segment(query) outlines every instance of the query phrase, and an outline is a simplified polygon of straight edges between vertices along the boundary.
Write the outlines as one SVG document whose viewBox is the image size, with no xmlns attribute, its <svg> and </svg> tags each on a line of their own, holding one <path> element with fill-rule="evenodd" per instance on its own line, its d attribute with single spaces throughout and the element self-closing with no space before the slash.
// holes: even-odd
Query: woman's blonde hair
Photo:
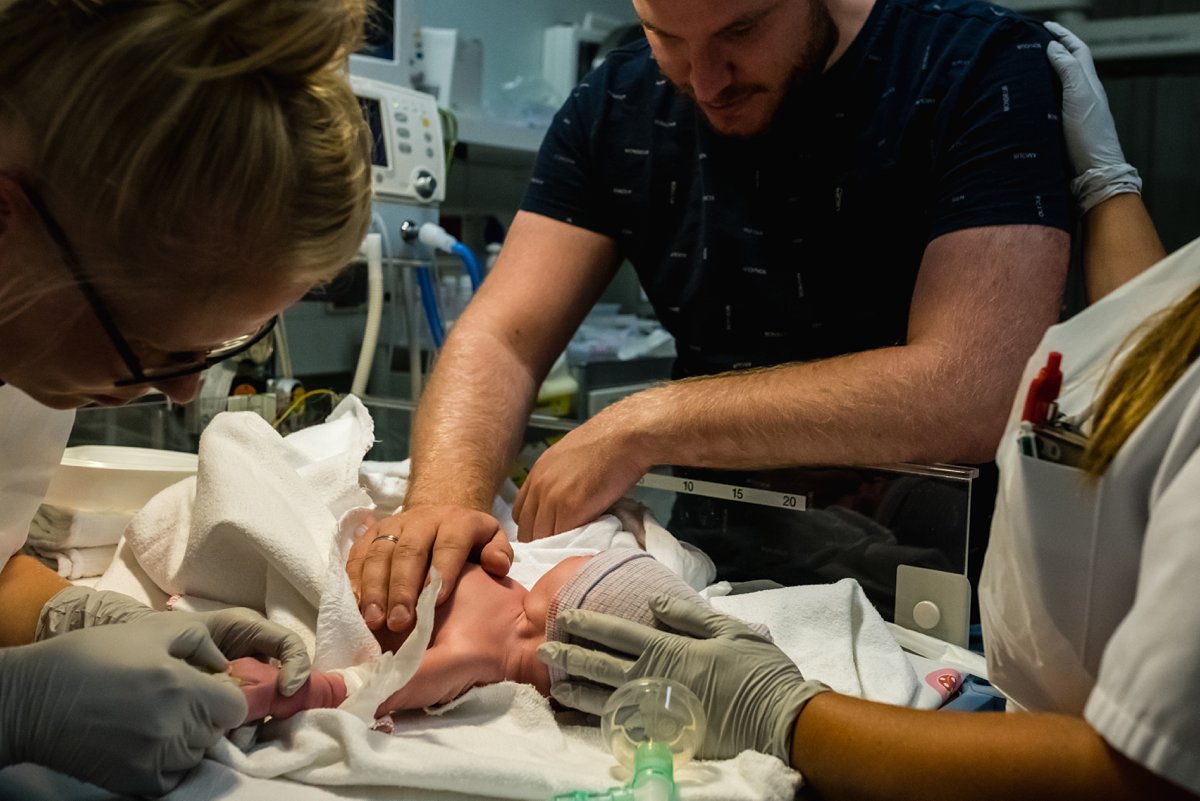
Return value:
<svg viewBox="0 0 1200 801">
<path fill-rule="evenodd" d="M 93 226 L 110 231 L 108 247 L 126 264 L 171 262 L 186 254 L 219 279 L 252 263 L 277 269 L 288 279 L 316 281 L 329 278 L 354 255 L 370 220 L 369 142 L 362 115 L 347 79 L 347 58 L 360 41 L 368 0 L 0 0 L 0 121 L 27 138 L 31 151 L 19 177 L 50 196 L 70 200 L 70 208 Z"/>
<path fill-rule="evenodd" d="M 1107 383 L 1097 402 L 1092 435 L 1081 461 L 1081 467 L 1096 477 L 1106 471 L 1120 449 L 1136 429 L 1200 355 L 1200 286 L 1190 294 L 1158 316 L 1151 318 L 1130 336 L 1137 341 Z"/>
</svg>

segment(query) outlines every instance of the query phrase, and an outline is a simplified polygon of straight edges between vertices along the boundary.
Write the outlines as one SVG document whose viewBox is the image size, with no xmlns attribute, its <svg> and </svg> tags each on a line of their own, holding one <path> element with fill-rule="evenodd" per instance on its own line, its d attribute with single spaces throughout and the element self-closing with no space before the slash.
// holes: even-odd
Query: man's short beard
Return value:
<svg viewBox="0 0 1200 801">
<path fill-rule="evenodd" d="M 789 73 L 784 90 L 771 114 L 772 121 L 778 115 L 779 107 L 787 98 L 817 77 L 823 72 L 837 44 L 838 32 L 825 0 L 810 0 L 806 23 L 811 34 L 802 44 L 796 60 Z M 734 101 L 745 95 L 771 91 L 769 87 L 762 84 L 730 87 L 729 93 L 723 93 L 714 101 L 719 104 Z M 703 114 L 691 85 L 672 82 L 677 90 L 692 101 Z M 734 136 L 753 137 L 763 133 L 759 131 L 748 134 Z"/>
<path fill-rule="evenodd" d="M 836 48 L 838 40 L 838 32 L 828 8 L 826 0 L 810 0 L 808 22 L 812 34 L 802 48 L 789 80 L 790 89 L 794 90 L 823 73 L 827 66 L 830 57 Z"/>
</svg>

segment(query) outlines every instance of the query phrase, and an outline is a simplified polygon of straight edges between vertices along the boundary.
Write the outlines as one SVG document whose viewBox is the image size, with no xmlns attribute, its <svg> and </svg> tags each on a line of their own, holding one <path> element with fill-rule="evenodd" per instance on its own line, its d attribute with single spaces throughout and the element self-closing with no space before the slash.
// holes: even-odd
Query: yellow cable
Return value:
<svg viewBox="0 0 1200 801">
<path fill-rule="evenodd" d="M 316 389 L 306 391 L 293 400 L 290 406 L 280 415 L 276 419 L 272 424 L 277 430 L 284 420 L 300 407 L 310 398 L 319 395 L 329 395 L 335 404 L 339 395 L 333 391 L 328 389 Z"/>
</svg>

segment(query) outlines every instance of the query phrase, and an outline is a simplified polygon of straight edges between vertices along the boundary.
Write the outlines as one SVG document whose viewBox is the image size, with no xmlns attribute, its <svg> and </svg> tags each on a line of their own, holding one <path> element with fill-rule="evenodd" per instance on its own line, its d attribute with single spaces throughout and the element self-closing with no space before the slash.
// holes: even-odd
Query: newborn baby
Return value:
<svg viewBox="0 0 1200 801">
<path fill-rule="evenodd" d="M 376 716 L 450 702 L 473 687 L 508 680 L 532 685 L 544 696 L 549 696 L 551 683 L 564 677 L 553 674 L 536 656 L 537 646 L 548 640 L 568 641 L 557 621 L 559 611 L 578 608 L 607 612 L 648 625 L 658 625 L 646 602 L 653 595 L 664 593 L 703 603 L 701 597 L 683 580 L 643 550 L 621 548 L 590 556 L 569 557 L 556 565 L 528 590 L 510 579 L 494 577 L 477 565 L 466 565 L 455 592 L 437 609 L 430 644 L 414 677 L 381 705 Z M 273 667 L 248 658 L 231 662 L 231 672 L 246 694 L 250 710 L 247 722 L 268 716 L 285 717 L 307 708 L 336 707 L 346 698 L 346 684 L 337 672 L 316 673 L 292 699 L 276 693 Z M 396 650 L 406 636 L 385 630 L 375 633 L 384 651 Z"/>
</svg>

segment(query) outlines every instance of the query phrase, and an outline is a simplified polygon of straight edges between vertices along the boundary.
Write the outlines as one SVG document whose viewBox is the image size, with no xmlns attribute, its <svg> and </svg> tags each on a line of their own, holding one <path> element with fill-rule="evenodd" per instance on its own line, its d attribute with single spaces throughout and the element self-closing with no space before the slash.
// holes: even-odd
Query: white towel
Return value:
<svg viewBox="0 0 1200 801">
<path fill-rule="evenodd" d="M 837 691 L 864 699 L 906 706 L 915 706 L 920 694 L 920 685 L 912 666 L 857 582 L 852 579 L 844 579 L 834 584 L 781 588 L 709 599 L 715 609 L 745 620 L 767 624 L 775 642 L 797 665 L 805 677 L 822 681 Z"/>
<path fill-rule="evenodd" d="M 360 469 L 360 484 L 369 495 L 375 505 L 377 514 L 381 517 L 393 514 L 401 508 L 407 489 L 411 461 L 407 459 L 399 462 L 364 461 Z M 491 513 L 498 521 L 510 540 L 515 541 L 517 537 L 517 528 L 512 516 L 512 506 L 517 494 L 517 487 L 506 477 L 493 501 Z"/>
<path fill-rule="evenodd" d="M 30 526 L 27 544 L 34 547 L 49 550 L 96 547 L 116 545 L 133 516 L 133 512 L 102 512 L 75 510 L 43 504 L 38 510 Z"/>
<path fill-rule="evenodd" d="M 385 796 L 377 790 L 368 795 L 351 795 L 315 786 L 307 786 L 293 781 L 262 779 L 239 773 L 212 759 L 205 759 L 187 775 L 186 780 L 173 791 L 163 797 L 163 801 L 284 801 L 382 801 L 432 801 L 471 801 L 465 798 L 433 798 L 426 795 L 416 796 L 406 794 L 399 790 L 389 791 Z M 106 798 L 98 794 L 97 799 Z"/>
<path fill-rule="evenodd" d="M 611 548 L 640 548 L 633 532 L 623 531 L 617 517 L 606 514 L 589 524 L 553 536 L 527 543 L 513 542 L 514 560 L 509 572 L 510 577 L 527 588 L 531 588 L 539 578 L 564 559 L 575 556 L 589 556 Z"/>
<path fill-rule="evenodd" d="M 101 577 L 95 582 L 94 587 L 99 590 L 120 592 L 133 598 L 154 609 L 163 610 L 167 609 L 167 603 L 171 595 L 158 587 L 142 568 L 127 540 L 123 538 L 118 544 L 112 561 Z"/>
<path fill-rule="evenodd" d="M 70 581 L 101 576 L 109 566 L 113 560 L 117 548 L 115 544 L 94 547 L 46 549 L 34 548 L 34 552 L 42 558 L 55 562 L 58 575 Z"/>
<path fill-rule="evenodd" d="M 602 790 L 628 781 L 601 743 L 598 729 L 557 724 L 548 702 L 531 687 L 507 682 L 478 688 L 434 713 L 405 717 L 391 736 L 368 731 L 359 720 L 341 710 L 313 710 L 266 727 L 271 740 L 244 754 L 225 741 L 212 755 L 238 772 L 260 778 L 284 777 L 310 784 L 345 786 L 415 787 L 436 791 L 453 791 L 469 798 L 542 799 L 575 789 Z M 700 763 L 682 768 L 676 775 L 683 801 L 792 800 L 799 777 L 775 758 L 748 751 L 733 759 Z"/>
<path fill-rule="evenodd" d="M 379 648 L 357 611 L 343 566 L 358 521 L 366 512 L 353 510 L 370 502 L 357 485 L 358 466 L 373 441 L 373 424 L 363 404 L 351 397 L 341 403 L 325 424 L 282 438 L 261 417 L 251 413 L 219 414 L 202 435 L 198 475 L 159 492 L 131 521 L 124 542 L 136 559 L 136 567 L 126 558 L 118 558 L 98 586 L 146 597 L 145 578 L 166 594 L 191 596 L 253 608 L 302 635 L 319 669 L 343 667 L 379 655 Z M 161 596 L 148 599 L 161 609 Z"/>
</svg>

